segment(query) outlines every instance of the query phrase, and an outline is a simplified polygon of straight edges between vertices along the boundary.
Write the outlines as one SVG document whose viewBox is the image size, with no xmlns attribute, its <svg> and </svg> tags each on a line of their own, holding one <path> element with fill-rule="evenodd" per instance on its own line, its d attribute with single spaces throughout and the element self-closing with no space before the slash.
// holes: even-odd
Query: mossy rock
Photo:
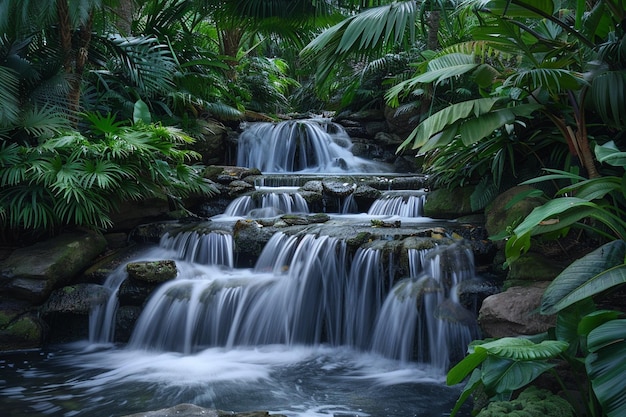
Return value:
<svg viewBox="0 0 626 417">
<path fill-rule="evenodd" d="M 505 287 L 519 285 L 523 286 L 526 283 L 540 281 L 552 281 L 555 277 L 561 273 L 564 268 L 561 264 L 545 257 L 541 254 L 534 252 L 527 252 L 510 264 L 509 272 L 505 283 Z"/>
<path fill-rule="evenodd" d="M 507 228 L 515 227 L 519 223 L 535 208 L 543 204 L 541 199 L 534 197 L 527 197 L 520 200 L 511 205 L 510 202 L 521 193 L 528 193 L 535 189 L 527 185 L 513 187 L 498 196 L 485 208 L 485 226 L 490 236 L 494 236 L 506 232 Z"/>
<path fill-rule="evenodd" d="M 546 390 L 542 390 L 532 386 L 522 392 L 517 399 L 509 401 L 498 401 L 489 403 L 489 405 L 478 413 L 476 417 L 498 417 L 502 416 L 519 417 L 575 417 L 574 410 L 570 403 L 564 399 Z"/>
<path fill-rule="evenodd" d="M 162 260 L 158 261 L 132 262 L 125 266 L 129 276 L 129 278 L 149 283 L 160 283 L 168 281 L 176 277 L 178 272 L 175 261 L 171 260 Z"/>
<path fill-rule="evenodd" d="M 471 207 L 470 197 L 474 191 L 475 187 L 459 187 L 457 188 L 442 188 L 429 192 L 424 207 L 424 216 L 439 219 L 454 219 L 474 213 Z"/>
<path fill-rule="evenodd" d="M 33 313 L 27 313 L 10 323 L 4 328 L 0 330 L 0 350 L 10 350 L 36 348 L 41 347 L 46 333 L 47 328 L 44 322 Z"/>
</svg>

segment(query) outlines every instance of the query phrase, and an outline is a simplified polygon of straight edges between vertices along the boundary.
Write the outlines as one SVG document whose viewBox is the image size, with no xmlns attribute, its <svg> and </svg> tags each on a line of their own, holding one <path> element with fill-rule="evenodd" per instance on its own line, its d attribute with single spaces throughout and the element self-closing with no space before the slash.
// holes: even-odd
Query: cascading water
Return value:
<svg viewBox="0 0 626 417">
<path fill-rule="evenodd" d="M 350 150 L 352 145 L 351 140 L 341 125 L 333 123 L 330 119 L 318 119 L 296 120 L 277 123 L 252 123 L 246 126 L 239 138 L 238 142 L 237 165 L 247 167 L 255 167 L 266 173 L 293 172 L 383 172 L 389 170 L 382 164 L 377 164 L 354 156 Z"/>
<path fill-rule="evenodd" d="M 118 290 L 129 277 L 123 264 L 105 281 L 112 294 L 107 304 L 94 308 L 91 315 L 89 342 L 54 350 L 44 358 L 17 358 L 8 365 L 0 359 L 4 385 L 0 384 L 3 407 L 11 417 L 29 417 L 35 414 L 50 417 L 105 417 L 120 416 L 187 402 L 212 408 L 248 410 L 264 409 L 290 417 L 400 416 L 441 417 L 449 413 L 458 393 L 441 382 L 452 357 L 460 356 L 476 333 L 475 317 L 457 303 L 455 286 L 473 275 L 472 253 L 457 245 L 425 251 L 408 250 L 409 277 L 396 282 L 394 253 L 386 253 L 377 246 L 350 247 L 346 241 L 320 233 L 291 235 L 277 232 L 268 240 L 253 269 L 234 268 L 234 242 L 230 232 L 210 230 L 204 225 L 199 229 L 164 235 L 159 245 L 132 258 L 133 262 L 175 259 L 178 277 L 157 287 L 141 308 L 129 343 L 122 347 L 114 345 L 116 314 L 124 306 L 118 307 Z M 341 127 L 326 120 L 250 124 L 240 137 L 238 164 L 271 172 L 381 172 L 382 166 L 355 158 L 350 152 L 350 142 Z M 286 213 L 308 213 L 308 207 L 293 190 L 266 190 L 234 200 L 224 216 L 254 218 Z M 424 196 L 420 191 L 400 194 L 386 193 L 368 215 L 419 217 Z M 338 216 L 358 210 L 351 194 L 339 204 Z M 301 187 L 303 179 L 288 175 L 289 185 Z"/>
<path fill-rule="evenodd" d="M 157 260 L 169 257 L 203 265 L 217 265 L 229 268 L 233 268 L 233 244 L 231 235 L 219 232 L 203 233 L 196 231 L 185 231 L 172 236 L 168 232 L 162 237 L 159 248 L 142 255 L 140 260 Z M 103 286 L 110 290 L 110 297 L 106 303 L 94 306 L 91 311 L 89 321 L 90 325 L 89 334 L 89 340 L 93 343 L 111 343 L 114 338 L 115 319 L 118 306 L 118 293 L 121 285 L 127 279 L 126 264 L 117 268 L 106 280 Z"/>
<path fill-rule="evenodd" d="M 419 194 L 415 195 L 406 192 L 401 195 L 397 193 L 387 193 L 382 197 L 373 202 L 368 211 L 368 215 L 387 215 L 405 217 L 419 217 L 423 216 L 423 206 L 427 195 L 423 192 Z"/>
<path fill-rule="evenodd" d="M 226 209 L 223 215 L 225 217 L 249 217 L 254 218 L 271 217 L 287 213 L 309 213 L 309 208 L 307 203 L 301 195 L 295 192 L 279 192 L 279 190 L 275 190 L 253 195 L 246 195 L 238 197 L 231 202 Z"/>
</svg>

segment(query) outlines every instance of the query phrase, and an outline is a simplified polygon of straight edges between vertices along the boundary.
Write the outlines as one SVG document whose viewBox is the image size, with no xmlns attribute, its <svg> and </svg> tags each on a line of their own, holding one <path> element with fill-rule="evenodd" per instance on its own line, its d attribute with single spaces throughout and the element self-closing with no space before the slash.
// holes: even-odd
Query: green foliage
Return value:
<svg viewBox="0 0 626 417">
<path fill-rule="evenodd" d="M 507 242 L 506 249 L 507 261 L 511 262 L 530 248 L 532 236 L 553 234 L 558 232 L 555 236 L 565 233 L 572 227 L 578 227 L 594 231 L 597 235 L 611 239 L 626 239 L 626 225 L 624 208 L 626 201 L 626 195 L 624 191 L 624 174 L 626 166 L 625 153 L 616 148 L 613 143 L 609 142 L 603 146 L 597 145 L 595 149 L 598 160 L 619 169 L 621 175 L 607 176 L 599 178 L 586 179 L 574 173 L 549 169 L 549 175 L 525 182 L 531 184 L 549 180 L 567 180 L 572 184 L 564 187 L 557 192 L 557 197 L 552 199 L 542 206 L 535 208 L 513 231 Z M 589 223 L 587 219 L 593 219 L 596 223 Z"/>
<path fill-rule="evenodd" d="M 201 177 L 201 167 L 186 165 L 198 157 L 195 153 L 180 148 L 181 144 L 188 143 L 193 140 L 175 128 L 137 123 L 131 126 L 124 126 L 116 122 L 109 116 L 101 117 L 93 114 L 88 117 L 93 123 L 93 129 L 85 135 L 78 132 L 68 132 L 43 140 L 37 146 L 30 146 L 4 143 L 0 149 L 0 165 L 2 172 L 0 179 L 0 207 L 4 215 L 0 220 L 3 229 L 46 229 L 53 230 L 64 225 L 77 225 L 105 229 L 112 225 L 110 215 L 126 201 L 152 197 L 165 198 L 177 202 L 193 193 L 214 193 L 214 186 Z"/>
<path fill-rule="evenodd" d="M 626 255 L 626 242 L 619 240 L 615 240 L 604 245 L 580 259 L 575 261 L 562 272 L 548 287 L 542 299 L 541 308 L 542 314 L 554 314 L 576 303 L 600 293 L 610 288 L 626 282 L 626 266 L 624 262 Z"/>
<path fill-rule="evenodd" d="M 575 417 L 574 408 L 564 399 L 545 390 L 540 390 L 532 386 L 527 388 L 514 400 L 492 402 L 485 408 L 478 413 L 476 417 L 498 417 L 502 416 L 519 417 Z"/>
<path fill-rule="evenodd" d="M 247 109 L 258 112 L 266 112 L 272 114 L 283 113 L 287 113 L 292 110 L 289 98 L 291 91 L 300 86 L 296 80 L 287 76 L 288 67 L 285 61 L 275 58 L 272 59 L 263 57 L 249 57 L 241 60 L 238 67 L 239 77 L 239 88 L 246 90 L 245 96 L 250 98 L 243 100 L 243 104 Z"/>
</svg>

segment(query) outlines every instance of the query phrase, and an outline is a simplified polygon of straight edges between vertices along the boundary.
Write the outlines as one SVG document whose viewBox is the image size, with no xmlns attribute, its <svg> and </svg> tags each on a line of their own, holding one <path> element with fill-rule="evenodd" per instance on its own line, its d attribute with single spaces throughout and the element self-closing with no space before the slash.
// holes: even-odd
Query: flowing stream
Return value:
<svg viewBox="0 0 626 417">
<path fill-rule="evenodd" d="M 307 234 L 292 236 L 278 232 L 269 240 L 253 268 L 234 268 L 232 236 L 224 231 L 205 233 L 192 231 L 163 236 L 159 245 L 142 251 L 134 260 L 175 259 L 179 276 L 161 285 L 147 300 L 129 342 L 123 346 L 114 344 L 117 291 L 127 276 L 123 264 L 103 284 L 111 290 L 109 302 L 94 308 L 90 320 L 90 340 L 34 351 L 8 353 L 0 359 L 0 397 L 4 417 L 45 416 L 119 416 L 186 403 L 232 411 L 268 410 L 291 417 L 346 416 L 400 417 L 440 417 L 448 415 L 461 389 L 444 385 L 451 358 L 460 358 L 477 331 L 473 315 L 458 304 L 455 289 L 459 282 L 474 277 L 473 253 L 459 245 L 407 252 L 410 274 L 400 281 L 393 280 L 394 260 L 375 248 L 360 248 L 350 255 L 345 241 L 329 236 Z M 337 151 L 336 127 L 325 125 L 317 130 L 305 122 L 295 124 L 251 126 L 242 136 L 243 145 L 240 149 L 240 163 L 275 171 L 324 170 L 353 162 L 350 156 Z M 261 195 L 241 197 L 231 202 L 225 217 L 264 217 L 285 213 L 309 213 L 308 207 L 294 189 L 269 187 Z M 420 217 L 425 193 L 411 191 L 399 196 L 388 192 L 368 212 L 355 216 Z M 273 159 L 259 155 L 256 143 L 269 134 Z M 296 131 L 305 132 L 307 152 L 292 149 Z M 289 137 L 286 149 L 277 150 L 277 134 Z M 280 162 L 296 156 L 301 159 L 298 165 Z M 314 161 L 305 157 L 313 152 Z M 341 152 L 350 148 L 344 143 Z"/>
</svg>

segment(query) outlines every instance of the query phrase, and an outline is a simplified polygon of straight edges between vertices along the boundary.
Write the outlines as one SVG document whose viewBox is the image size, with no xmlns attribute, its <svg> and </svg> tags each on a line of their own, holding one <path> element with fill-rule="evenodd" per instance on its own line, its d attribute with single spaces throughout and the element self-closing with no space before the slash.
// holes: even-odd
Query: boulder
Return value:
<svg viewBox="0 0 626 417">
<path fill-rule="evenodd" d="M 152 261 L 132 262 L 127 264 L 126 269 L 127 270 L 129 279 L 135 280 L 151 284 L 159 284 L 175 278 L 177 276 L 178 272 L 175 261 L 171 260 L 161 260 L 159 261 Z"/>
<path fill-rule="evenodd" d="M 28 302 L 8 299 L 0 299 L 0 351 L 7 350 L 35 348 L 40 346 L 43 340 L 47 330 L 45 323 L 40 319 Z"/>
<path fill-rule="evenodd" d="M 89 316 L 93 307 L 99 305 L 105 305 L 110 295 L 110 290 L 102 286 L 95 284 L 87 284 L 85 283 L 68 286 L 55 290 L 41 308 L 41 317 L 46 322 L 50 329 L 48 341 L 55 343 L 70 342 L 83 339 L 89 338 Z"/>
<path fill-rule="evenodd" d="M 424 216 L 439 219 L 454 219 L 474 213 L 473 212 L 470 201 L 470 197 L 474 191 L 474 187 L 458 187 L 456 188 L 443 188 L 434 190 L 429 193 L 424 206 Z"/>
<path fill-rule="evenodd" d="M 44 317 L 54 313 L 69 313 L 83 315 L 88 315 L 94 306 L 104 304 L 108 299 L 110 295 L 110 290 L 100 285 L 94 284 L 83 283 L 68 286 L 55 290 L 41 308 L 41 313 Z"/>
<path fill-rule="evenodd" d="M 546 331 L 550 328 L 555 326 L 555 316 L 547 316 L 539 314 L 541 298 L 549 282 L 536 282 L 524 287 L 517 286 L 509 288 L 504 292 L 487 297 L 483 302 L 479 314 L 478 321 L 486 337 L 500 338 L 505 337 L 515 337 L 525 335 L 535 335 Z"/>
<path fill-rule="evenodd" d="M 324 194 L 334 197 L 345 197 L 353 193 L 356 188 L 356 184 L 352 183 L 342 183 L 334 181 L 322 181 L 322 185 Z"/>
<path fill-rule="evenodd" d="M 229 196 L 234 197 L 240 196 L 247 193 L 255 190 L 255 186 L 245 181 L 241 180 L 237 180 L 230 182 L 228 192 Z"/>
<path fill-rule="evenodd" d="M 521 193 L 526 193 L 535 189 L 527 185 L 514 187 L 497 196 L 485 209 L 485 213 L 486 221 L 485 226 L 490 236 L 494 236 L 503 232 L 508 228 L 519 224 L 534 208 L 543 204 L 539 198 L 527 197 L 518 201 L 511 205 L 509 204 L 515 197 Z"/>
<path fill-rule="evenodd" d="M 0 327 L 0 350 L 9 350 L 39 348 L 42 344 L 47 332 L 47 327 L 43 321 L 38 317 L 36 313 L 30 312 L 21 315 L 8 323 L 5 327 Z"/>
<path fill-rule="evenodd" d="M 74 232 L 64 234 L 33 245 L 15 250 L 8 258 L 0 262 L 0 292 L 4 292 L 13 297 L 29 301 L 34 305 L 43 303 L 47 299 L 54 289 L 59 288 L 66 284 L 89 266 L 93 260 L 105 250 L 107 242 L 101 234 L 92 232 Z"/>
<path fill-rule="evenodd" d="M 506 286 L 523 285 L 527 282 L 532 281 L 551 281 L 562 272 L 565 266 L 559 262 L 550 259 L 537 252 L 529 252 L 522 255 L 510 264 Z"/>
</svg>

